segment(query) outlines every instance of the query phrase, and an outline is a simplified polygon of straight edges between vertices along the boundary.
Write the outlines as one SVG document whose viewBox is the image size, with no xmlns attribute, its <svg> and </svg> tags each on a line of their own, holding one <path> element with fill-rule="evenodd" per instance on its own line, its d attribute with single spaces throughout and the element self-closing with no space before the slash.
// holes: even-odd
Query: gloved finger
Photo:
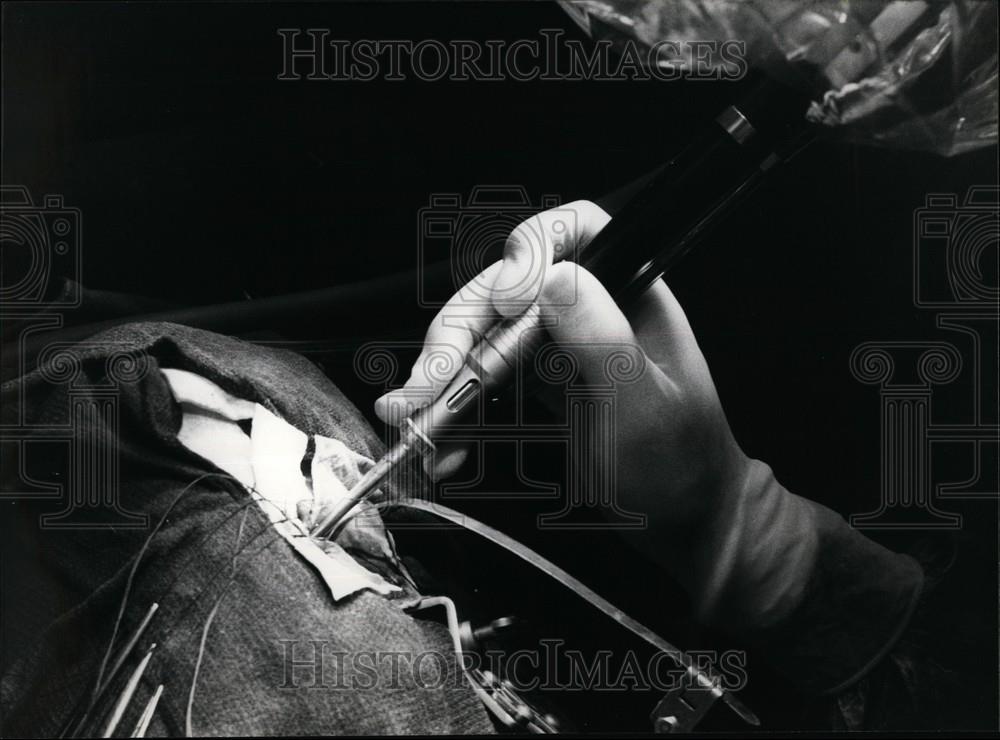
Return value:
<svg viewBox="0 0 1000 740">
<path fill-rule="evenodd" d="M 403 386 L 384 395 L 375 401 L 375 414 L 384 422 L 396 426 L 417 410 L 433 401 L 460 368 L 465 356 L 482 334 L 499 318 L 490 301 L 490 289 L 502 266 L 502 262 L 496 262 L 456 292 L 431 322 L 426 333 L 422 350 L 411 370 L 410 376 Z"/>
<path fill-rule="evenodd" d="M 660 278 L 647 291 L 634 301 L 625 312 L 646 355 L 669 374 L 689 378 L 693 375 L 707 375 L 707 368 L 696 338 L 685 313 L 674 295 L 664 281 Z"/>
<path fill-rule="evenodd" d="M 676 400 L 680 392 L 676 385 L 646 354 L 628 319 L 597 279 L 585 269 L 574 263 L 562 263 L 552 267 L 538 303 L 549 335 L 585 383 L 612 389 L 620 418 L 630 419 L 621 431 L 625 436 L 632 430 L 648 431 L 649 423 L 658 423 L 663 404 Z M 541 375 L 545 376 L 546 353 L 555 349 L 543 347 L 536 362 Z"/>
<path fill-rule="evenodd" d="M 634 335 L 645 356 L 670 375 L 684 376 L 683 368 L 694 363 L 703 365 L 704 361 L 692 330 L 682 309 L 664 281 L 660 279 L 622 311 L 631 327 Z M 555 411 L 565 406 L 565 394 L 559 386 L 545 383 L 540 389 L 538 395 L 541 401 Z M 566 277 L 561 292 L 552 293 L 553 305 L 561 302 L 564 306 L 580 299 L 579 290 Z"/>
<path fill-rule="evenodd" d="M 675 490 L 721 485 L 713 476 L 724 476 L 733 469 L 729 463 L 742 454 L 732 437 L 709 373 L 699 352 L 698 359 L 703 371 L 685 367 L 682 375 L 654 362 L 642 348 L 641 343 L 625 315 L 594 276 L 571 262 L 554 266 L 538 306 L 548 322 L 547 330 L 560 349 L 572 355 L 577 370 L 586 384 L 604 389 L 612 395 L 614 430 L 592 440 L 591 455 L 613 454 L 625 510 L 642 511 L 663 521 L 691 521 L 704 514 L 711 501 L 697 496 L 659 499 L 643 494 L 651 489 L 646 473 L 651 460 L 662 460 L 666 453 L 677 463 L 670 466 L 677 476 L 667 484 Z M 613 449 L 602 445 L 613 442 Z"/>
<path fill-rule="evenodd" d="M 552 262 L 574 254 L 587 244 L 610 220 L 610 216 L 593 202 L 577 201 L 537 214 L 515 228 L 505 244 L 504 261 L 493 264 L 460 289 L 439 312 L 428 328 L 422 352 L 416 361 L 404 386 L 380 397 L 375 404 L 376 415 L 387 424 L 398 425 L 408 416 L 433 401 L 460 368 L 465 355 L 499 316 L 521 313 L 537 296 L 545 276 L 545 270 Z"/>
<path fill-rule="evenodd" d="M 524 221 L 512 231 L 505 244 L 502 267 L 493 285 L 492 292 L 493 304 L 498 313 L 504 316 L 514 316 L 521 313 L 538 298 L 544 284 L 547 270 L 552 264 L 573 256 L 596 236 L 612 218 L 594 202 L 580 200 L 542 212 Z"/>
</svg>

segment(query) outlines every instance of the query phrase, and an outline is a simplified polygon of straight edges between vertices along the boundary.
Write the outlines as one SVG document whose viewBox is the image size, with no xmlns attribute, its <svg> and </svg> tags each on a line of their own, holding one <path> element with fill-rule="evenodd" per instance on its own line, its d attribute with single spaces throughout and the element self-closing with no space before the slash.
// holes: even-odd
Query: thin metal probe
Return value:
<svg viewBox="0 0 1000 740">
<path fill-rule="evenodd" d="M 89 698 L 84 697 L 75 709 L 71 719 L 60 733 L 60 737 L 76 737 L 91 718 L 91 712 L 98 703 L 107 689 L 135 648 L 159 607 L 158 603 L 153 602 L 143 619 L 116 657 L 112 667 L 101 684 Z"/>
<path fill-rule="evenodd" d="M 312 530 L 312 536 L 324 538 L 332 538 L 341 524 L 347 521 L 349 514 L 356 506 L 373 493 L 391 472 L 417 451 L 414 441 L 412 422 L 405 436 L 374 464 L 350 490 L 347 497 L 324 517 Z"/>
<path fill-rule="evenodd" d="M 146 668 L 152 657 L 156 644 L 154 643 L 149 649 L 145 656 L 130 677 L 126 686 L 118 700 L 101 736 L 105 738 L 111 737 L 115 731 L 138 686 L 140 680 Z"/>
<path fill-rule="evenodd" d="M 140 624 L 127 643 L 117 657 L 112 669 L 99 689 L 97 695 L 99 696 L 105 691 L 133 650 L 148 626 L 159 607 L 160 604 L 153 602 Z"/>
<path fill-rule="evenodd" d="M 150 724 L 156 708 L 164 689 L 164 685 L 160 683 L 144 709 L 131 735 L 132 738 L 144 738 L 149 725 Z"/>
</svg>

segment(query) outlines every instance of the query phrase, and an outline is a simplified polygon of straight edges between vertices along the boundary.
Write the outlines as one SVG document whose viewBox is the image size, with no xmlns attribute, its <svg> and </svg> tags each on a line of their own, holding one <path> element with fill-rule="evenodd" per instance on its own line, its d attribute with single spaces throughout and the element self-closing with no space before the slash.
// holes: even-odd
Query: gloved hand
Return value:
<svg viewBox="0 0 1000 740">
<path fill-rule="evenodd" d="M 396 424 L 435 394 L 451 379 L 431 372 L 431 355 L 443 350 L 451 353 L 455 369 L 481 334 L 501 316 L 514 316 L 536 301 L 552 339 L 574 356 L 584 381 L 605 385 L 608 353 L 627 348 L 645 360 L 639 375 L 616 386 L 618 502 L 623 509 L 647 515 L 646 529 L 627 533 L 633 544 L 660 564 L 686 588 L 703 620 L 733 632 L 761 636 L 806 609 L 811 622 L 826 622 L 815 596 L 817 569 L 829 560 L 828 545 L 836 541 L 836 561 L 864 569 L 881 564 L 892 572 L 901 568 L 912 582 L 912 563 L 898 565 L 896 556 L 853 532 L 836 513 L 783 489 L 765 464 L 748 458 L 734 439 L 707 366 L 684 312 L 662 279 L 624 313 L 598 281 L 580 265 L 560 260 L 585 246 L 611 218 L 594 203 L 579 201 L 533 216 L 514 230 L 506 243 L 504 257 L 460 290 L 441 311 L 427 331 L 425 347 L 404 387 L 378 399 L 375 412 L 383 421 Z M 864 643 L 846 651 L 877 652 L 913 596 L 914 589 L 881 583 L 876 588 L 874 611 L 884 610 L 887 621 L 883 628 L 866 631 Z M 459 447 L 440 450 L 432 475 L 448 475 L 460 465 L 466 452 Z M 838 680 L 869 659 L 862 655 L 850 659 L 851 666 L 831 666 Z M 838 614 L 833 625 L 805 624 L 806 632 L 838 630 L 844 619 Z M 827 577 L 822 587 L 842 588 Z"/>
</svg>

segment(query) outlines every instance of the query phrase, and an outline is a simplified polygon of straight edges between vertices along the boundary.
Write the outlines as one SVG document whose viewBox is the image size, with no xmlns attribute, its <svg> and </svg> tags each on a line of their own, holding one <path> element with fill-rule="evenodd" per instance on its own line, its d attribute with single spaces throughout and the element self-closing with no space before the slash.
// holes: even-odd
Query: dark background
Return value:
<svg viewBox="0 0 1000 740">
<path fill-rule="evenodd" d="M 339 39 L 531 39 L 543 28 L 564 28 L 568 38 L 586 38 L 554 3 L 211 4 L 4 3 L 3 11 L 3 184 L 26 186 L 37 199 L 54 192 L 82 211 L 82 281 L 85 286 L 160 299 L 173 306 L 190 306 L 265 297 L 359 281 L 415 267 L 418 243 L 417 213 L 435 192 L 467 194 L 476 185 L 517 184 L 535 198 L 556 193 L 565 201 L 600 196 L 668 158 L 748 83 L 744 82 L 390 82 L 277 81 L 283 59 L 277 28 L 327 28 Z M 770 463 L 785 486 L 847 514 L 874 510 L 879 500 L 879 394 L 851 377 L 847 357 L 860 342 L 879 340 L 951 340 L 968 355 L 968 343 L 935 327 L 935 312 L 915 307 L 912 299 L 913 215 L 928 193 L 958 193 L 997 181 L 996 148 L 946 159 L 931 154 L 882 150 L 824 138 L 776 174 L 668 278 L 700 340 L 737 437 L 748 453 Z M 415 339 L 433 313 L 416 308 L 416 296 L 396 295 L 375 311 L 380 316 L 331 315 L 327 330 L 294 337 L 324 347 L 323 366 L 367 414 L 380 390 L 356 379 L 351 368 L 352 340 L 337 346 L 337 336 L 364 337 L 367 320 L 389 327 L 399 315 L 398 339 Z M 964 514 L 963 536 L 986 571 L 968 574 L 967 588 L 995 620 L 996 501 L 945 501 L 940 507 Z M 638 605 L 645 589 L 619 574 L 619 551 L 581 536 L 545 537 L 549 548 L 610 593 Z M 958 417 L 972 385 L 966 372 L 951 385 L 939 418 Z M 508 523 L 504 502 L 479 506 L 484 517 Z M 905 533 L 886 542 L 905 547 L 911 537 Z"/>
</svg>

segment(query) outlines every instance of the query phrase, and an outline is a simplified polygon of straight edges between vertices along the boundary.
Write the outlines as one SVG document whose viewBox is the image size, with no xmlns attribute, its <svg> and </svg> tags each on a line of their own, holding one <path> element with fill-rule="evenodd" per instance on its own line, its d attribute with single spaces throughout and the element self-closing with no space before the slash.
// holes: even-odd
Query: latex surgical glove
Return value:
<svg viewBox="0 0 1000 740">
<path fill-rule="evenodd" d="M 919 591 L 919 570 L 914 562 L 890 552 L 852 531 L 837 513 L 781 488 L 768 466 L 745 455 L 733 437 L 707 365 L 684 312 L 662 279 L 623 312 L 596 278 L 576 263 L 559 260 L 582 250 L 611 218 L 593 202 L 579 201 L 535 215 L 516 228 L 507 240 L 503 258 L 457 292 L 428 328 L 424 349 L 404 387 L 378 399 L 375 412 L 383 421 L 396 424 L 440 391 L 451 378 L 432 362 L 433 355 L 446 351 L 456 372 L 466 352 L 500 316 L 514 316 L 536 302 L 551 338 L 573 356 L 584 382 L 606 385 L 609 353 L 627 350 L 640 358 L 642 370 L 615 386 L 617 499 L 622 509 L 647 516 L 647 528 L 626 534 L 634 546 L 659 563 L 688 590 L 698 613 L 706 623 L 768 642 L 772 633 L 789 635 L 800 629 L 804 654 L 836 650 L 824 666 L 811 668 L 815 682 L 829 689 L 858 672 L 889 643 Z M 868 615 L 844 615 L 841 590 L 852 587 L 847 574 L 879 567 L 890 576 L 853 594 Z M 464 461 L 464 448 L 445 448 L 435 460 L 433 475 L 449 475 Z M 789 658 L 788 671 L 798 670 L 797 658 Z M 826 606 L 832 598 L 837 607 L 833 615 Z M 812 645 L 818 634 L 824 646 Z"/>
</svg>

